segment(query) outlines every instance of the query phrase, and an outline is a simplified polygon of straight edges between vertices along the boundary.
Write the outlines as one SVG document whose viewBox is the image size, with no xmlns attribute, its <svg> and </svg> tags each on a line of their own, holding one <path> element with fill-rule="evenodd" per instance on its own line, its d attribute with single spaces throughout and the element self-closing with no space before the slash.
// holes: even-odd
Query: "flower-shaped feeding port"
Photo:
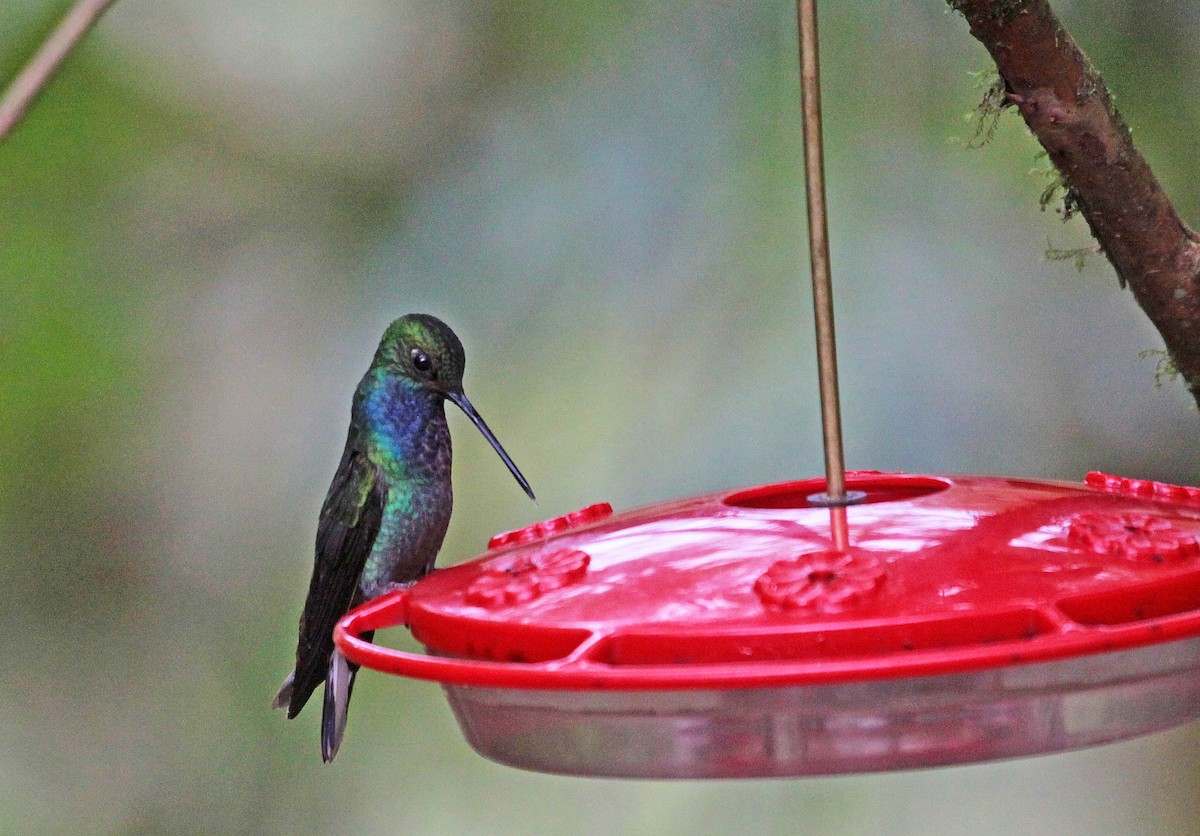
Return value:
<svg viewBox="0 0 1200 836">
<path fill-rule="evenodd" d="M 1152 515 L 1135 513 L 1121 514 L 1083 513 L 1071 518 L 1067 526 L 1067 540 L 1069 544 L 1095 554 L 1117 557 L 1139 562 L 1164 563 L 1193 558 L 1200 554 L 1200 544 L 1195 536 L 1179 529 L 1166 520 Z"/>
<path fill-rule="evenodd" d="M 545 593 L 579 581 L 586 573 L 590 558 L 587 553 L 579 550 L 559 550 L 532 556 L 520 555 L 491 561 L 485 571 L 467 588 L 465 596 L 468 604 L 491 609 L 495 609 L 529 601 L 539 597 Z"/>
<path fill-rule="evenodd" d="M 777 610 L 814 609 L 824 612 L 838 612 L 855 605 L 876 593 L 884 581 L 885 573 L 878 560 L 870 556 L 832 551 L 817 551 L 803 554 L 794 559 L 776 562 L 756 580 L 754 587 L 756 593 L 766 607 Z"/>
</svg>

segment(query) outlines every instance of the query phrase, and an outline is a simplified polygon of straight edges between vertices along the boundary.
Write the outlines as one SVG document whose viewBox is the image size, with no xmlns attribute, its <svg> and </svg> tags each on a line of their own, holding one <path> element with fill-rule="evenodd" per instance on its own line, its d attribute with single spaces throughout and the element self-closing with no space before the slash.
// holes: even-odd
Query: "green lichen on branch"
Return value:
<svg viewBox="0 0 1200 836">
<path fill-rule="evenodd" d="M 1082 272 L 1089 258 L 1100 254 L 1099 246 L 1090 246 L 1066 249 L 1060 249 L 1053 246 L 1048 238 L 1043 257 L 1045 261 L 1072 261 L 1077 271 Z"/>
<path fill-rule="evenodd" d="M 1046 184 L 1039 197 L 1039 206 L 1043 212 L 1057 199 L 1061 199 L 1061 205 L 1056 209 L 1064 222 L 1074 217 L 1080 210 L 1078 195 L 1068 182 L 1060 170 L 1048 161 L 1045 166 L 1031 169 L 1029 174 L 1042 177 L 1046 180 Z M 1037 156 L 1043 159 L 1048 158 L 1048 154 L 1043 150 Z"/>
<path fill-rule="evenodd" d="M 1004 110 L 1010 103 L 1007 98 L 1007 86 L 1003 78 L 995 68 L 967 73 L 974 79 L 973 88 L 983 91 L 982 98 L 973 110 L 964 115 L 964 121 L 973 122 L 974 126 L 971 137 L 963 141 L 964 148 L 980 148 L 986 145 L 993 139 Z"/>
<path fill-rule="evenodd" d="M 1115 106 L 1115 96 L 1105 85 L 1099 72 L 1087 57 L 1083 55 L 1082 59 L 1085 65 L 1086 69 L 1082 76 L 1077 93 L 1078 101 L 1081 103 L 1102 94 L 1107 100 L 1110 107 Z"/>
<path fill-rule="evenodd" d="M 1168 351 L 1157 349 L 1149 349 L 1138 352 L 1139 360 L 1151 357 L 1156 357 L 1155 388 L 1162 388 L 1165 384 L 1173 382 L 1180 378 L 1181 374 L 1180 370 Z"/>
<path fill-rule="evenodd" d="M 1010 19 L 1023 11 L 1030 0 L 995 0 L 988 16 L 998 21 L 1003 22 Z M 948 8 L 966 16 L 964 8 L 972 4 L 972 0 L 947 0 Z"/>
</svg>

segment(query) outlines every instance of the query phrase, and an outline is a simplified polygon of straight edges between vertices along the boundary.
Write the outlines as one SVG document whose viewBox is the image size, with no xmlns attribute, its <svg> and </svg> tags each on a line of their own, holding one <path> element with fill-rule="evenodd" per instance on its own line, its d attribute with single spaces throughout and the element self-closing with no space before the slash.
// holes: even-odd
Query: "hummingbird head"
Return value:
<svg viewBox="0 0 1200 836">
<path fill-rule="evenodd" d="M 465 355 L 461 342 L 455 333 L 441 320 L 426 314 L 409 314 L 394 321 L 385 331 L 374 361 L 414 385 L 431 391 L 445 397 L 451 397 L 451 393 L 462 394 L 462 378 L 465 365 Z"/>
<path fill-rule="evenodd" d="M 535 498 L 530 485 L 465 395 L 462 380 L 465 364 L 465 355 L 461 341 L 445 322 L 426 314 L 408 314 L 396 320 L 387 328 L 381 341 L 374 362 L 417 387 L 449 400 L 462 410 L 492 446 L 530 499 Z"/>
</svg>

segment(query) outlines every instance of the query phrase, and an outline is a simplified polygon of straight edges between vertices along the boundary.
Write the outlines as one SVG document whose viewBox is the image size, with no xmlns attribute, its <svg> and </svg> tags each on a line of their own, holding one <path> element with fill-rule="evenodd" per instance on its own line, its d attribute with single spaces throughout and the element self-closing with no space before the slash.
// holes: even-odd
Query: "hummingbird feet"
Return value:
<svg viewBox="0 0 1200 836">
<path fill-rule="evenodd" d="M 388 594 L 397 592 L 401 590 L 407 589 L 417 582 L 415 579 L 410 581 L 400 582 L 388 582 L 383 593 Z"/>
</svg>

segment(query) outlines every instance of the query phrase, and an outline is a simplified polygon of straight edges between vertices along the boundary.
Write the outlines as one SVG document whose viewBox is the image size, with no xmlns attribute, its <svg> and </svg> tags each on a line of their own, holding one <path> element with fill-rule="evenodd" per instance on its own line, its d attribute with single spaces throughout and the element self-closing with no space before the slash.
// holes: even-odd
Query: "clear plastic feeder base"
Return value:
<svg viewBox="0 0 1200 836">
<path fill-rule="evenodd" d="M 686 779 L 776 777 L 916 769 L 1078 749 L 1171 728 L 1200 716 L 1200 638 L 1055 662 L 946 675 L 836 684 L 726 690 L 615 692 L 526 690 L 448 685 L 444 688 L 466 739 L 477 752 L 497 762 L 529 770 L 599 777 Z"/>
</svg>

